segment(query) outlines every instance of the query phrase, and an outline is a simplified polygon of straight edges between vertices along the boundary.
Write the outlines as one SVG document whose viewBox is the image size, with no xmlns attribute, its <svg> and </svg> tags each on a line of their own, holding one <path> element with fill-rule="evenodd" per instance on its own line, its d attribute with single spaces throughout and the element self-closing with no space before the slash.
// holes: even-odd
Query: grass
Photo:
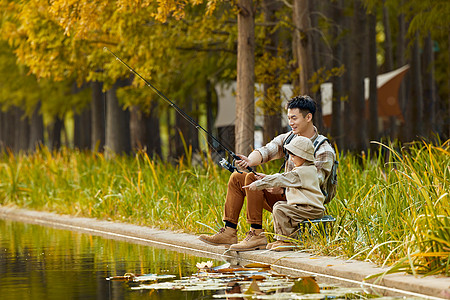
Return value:
<svg viewBox="0 0 450 300">
<path fill-rule="evenodd" d="M 103 154 L 65 149 L 55 153 L 44 148 L 32 154 L 19 154 L 3 153 L 0 158 L 0 204 L 101 219 L 120 221 L 141 225 L 194 233 L 213 232 L 222 226 L 222 213 L 229 173 L 213 163 L 210 157 L 201 156 L 194 166 L 191 155 L 174 165 L 149 157 L 144 153 L 138 153 L 134 157 L 122 156 L 106 159 Z M 393 145 L 380 145 L 380 152 L 360 158 L 349 154 L 340 156 L 339 175 L 339 184 L 336 198 L 326 208 L 337 219 L 332 228 L 329 243 L 322 237 L 308 237 L 302 241 L 301 247 L 316 253 L 370 261 L 391 267 L 389 272 L 407 271 L 416 274 L 450 274 L 450 209 L 448 192 L 450 188 L 450 140 L 440 146 L 421 142 L 405 145 L 400 148 Z M 245 206 L 241 216 L 239 235 L 243 236 L 248 227 L 245 223 Z M 271 215 L 266 211 L 263 226 L 269 231 L 273 231 Z M 280 162 L 270 163 L 265 171 L 270 173 L 276 172 Z"/>
</svg>

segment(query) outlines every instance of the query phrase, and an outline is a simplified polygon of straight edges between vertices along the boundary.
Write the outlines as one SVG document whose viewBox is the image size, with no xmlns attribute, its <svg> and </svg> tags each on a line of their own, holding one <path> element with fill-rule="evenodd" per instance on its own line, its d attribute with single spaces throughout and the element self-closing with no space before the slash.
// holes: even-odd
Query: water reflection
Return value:
<svg viewBox="0 0 450 300">
<path fill-rule="evenodd" d="M 159 249 L 147 246 L 132 244 L 69 231 L 0 219 L 0 294 L 2 299 L 145 299 L 195 299 L 206 296 L 211 299 L 211 292 L 184 293 L 180 291 L 132 291 L 125 283 L 106 281 L 106 277 L 122 275 L 128 272 L 138 274 L 172 274 L 180 278 L 194 273 L 197 269 L 195 265 L 204 259 L 176 252 Z"/>
<path fill-rule="evenodd" d="M 249 292 L 262 299 L 291 299 L 300 297 L 304 299 L 362 299 L 375 298 L 360 289 L 348 289 L 323 285 L 320 286 L 310 277 L 293 280 L 284 276 L 263 276 L 258 272 L 243 270 L 241 265 L 235 270 L 226 266 L 227 272 L 202 275 L 203 270 L 198 270 L 196 264 L 206 259 L 172 251 L 107 239 L 86 234 L 0 219 L 0 296 L 1 300 L 30 299 L 242 299 L 248 299 Z M 145 283 L 105 280 L 110 277 L 121 276 L 127 273 L 140 274 L 175 275 L 175 279 L 161 282 Z M 213 265 L 218 266 L 225 262 L 213 260 Z M 244 268 L 253 268 L 248 265 Z"/>
</svg>

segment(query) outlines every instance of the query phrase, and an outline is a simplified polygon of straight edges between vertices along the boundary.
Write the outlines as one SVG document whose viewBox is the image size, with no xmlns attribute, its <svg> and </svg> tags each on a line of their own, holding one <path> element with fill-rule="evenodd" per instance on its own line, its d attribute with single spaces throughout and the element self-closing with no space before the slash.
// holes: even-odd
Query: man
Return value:
<svg viewBox="0 0 450 300">
<path fill-rule="evenodd" d="M 213 235 L 200 235 L 199 240 L 217 246 L 229 246 L 230 250 L 243 251 L 265 249 L 267 242 L 262 225 L 263 208 L 271 212 L 275 203 L 279 201 L 286 201 L 283 189 L 278 188 L 254 191 L 242 188 L 261 178 L 253 173 L 236 173 L 231 174 L 228 184 L 227 193 L 224 209 L 224 218 L 225 226 Z M 292 131 L 279 135 L 266 145 L 251 152 L 248 156 L 238 155 L 242 159 L 235 162 L 240 169 L 245 169 L 249 166 L 253 167 L 272 160 L 285 157 L 283 149 L 285 140 L 292 134 L 306 137 L 314 141 L 318 135 L 317 130 L 313 123 L 313 119 L 316 109 L 316 102 L 308 96 L 298 96 L 291 99 L 287 104 L 287 115 Z M 319 148 L 315 154 L 315 163 L 318 174 L 319 182 L 321 186 L 329 175 L 335 158 L 334 150 L 329 143 L 325 142 Z M 245 239 L 239 243 L 237 237 L 237 226 L 239 217 L 245 198 L 247 198 L 247 221 L 251 227 Z M 295 167 L 291 160 L 285 160 L 285 172 L 290 171 Z"/>
</svg>

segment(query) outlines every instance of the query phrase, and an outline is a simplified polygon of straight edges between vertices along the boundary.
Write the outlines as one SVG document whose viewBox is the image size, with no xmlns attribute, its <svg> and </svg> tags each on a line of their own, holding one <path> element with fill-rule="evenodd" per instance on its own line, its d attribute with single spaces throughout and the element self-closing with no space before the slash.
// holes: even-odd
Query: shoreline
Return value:
<svg viewBox="0 0 450 300">
<path fill-rule="evenodd" d="M 226 247 L 218 247 L 206 244 L 197 239 L 196 235 L 169 231 L 134 225 L 129 223 L 123 223 L 37 211 L 28 210 L 9 206 L 0 206 L 0 218 L 18 221 L 85 233 L 128 242 L 142 244 L 214 259 L 232 261 L 236 263 L 243 261 L 270 264 L 274 270 L 288 275 L 301 276 L 314 276 L 320 282 L 352 287 L 363 287 L 372 293 L 376 293 L 386 296 L 398 296 L 419 297 L 431 299 L 450 299 L 450 277 L 437 276 L 419 277 L 403 273 L 385 275 L 382 279 L 373 279 L 365 282 L 364 277 L 386 271 L 388 268 L 381 268 L 372 263 L 354 260 L 346 260 L 333 257 L 319 256 L 299 251 L 277 252 L 266 250 L 259 250 L 243 252 L 226 251 Z"/>
</svg>

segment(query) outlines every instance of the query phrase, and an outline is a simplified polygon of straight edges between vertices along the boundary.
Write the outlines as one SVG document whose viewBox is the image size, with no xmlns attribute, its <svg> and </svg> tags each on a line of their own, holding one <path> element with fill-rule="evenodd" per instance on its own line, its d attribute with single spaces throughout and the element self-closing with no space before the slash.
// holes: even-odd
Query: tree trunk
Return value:
<svg viewBox="0 0 450 300">
<path fill-rule="evenodd" d="M 421 63 L 420 54 L 419 37 L 418 33 L 416 33 L 412 48 L 412 61 L 411 66 L 412 82 L 412 86 L 411 90 L 412 94 L 410 101 L 412 108 L 411 122 L 413 131 L 409 138 L 413 139 L 423 136 L 423 96 L 423 90 L 421 76 Z"/>
<path fill-rule="evenodd" d="M 140 110 L 139 107 L 134 105 L 130 107 L 130 128 L 131 146 L 132 150 L 139 151 L 145 150 L 147 143 L 145 139 L 145 126 L 143 123 L 143 114 Z"/>
<path fill-rule="evenodd" d="M 397 41 L 397 67 L 403 67 L 406 63 L 405 57 L 406 47 L 406 25 L 405 18 L 404 14 L 399 14 L 398 19 L 399 29 Z M 406 120 L 410 120 L 407 117 L 406 94 L 406 84 L 407 80 L 403 80 L 401 84 L 399 89 L 398 98 L 399 104 L 402 110 L 403 120 L 398 131 L 398 136 L 400 141 L 407 141 L 407 128 L 408 128 Z M 405 75 L 405 79 L 409 78 L 409 72 Z"/>
<path fill-rule="evenodd" d="M 41 106 L 41 102 L 38 102 L 38 103 L 35 109 L 31 118 L 29 149 L 32 151 L 36 150 L 37 147 L 44 144 L 44 128 L 43 119 L 42 115 L 40 111 Z"/>
<path fill-rule="evenodd" d="M 274 90 L 280 91 L 280 85 L 275 83 L 269 83 L 265 82 L 263 85 L 264 93 L 264 101 L 269 104 L 264 105 L 264 117 L 263 140 L 262 144 L 265 144 L 271 140 L 282 131 L 281 114 L 281 98 L 279 92 L 273 93 Z M 269 57 L 277 57 L 279 44 L 279 29 L 275 30 L 271 25 L 270 27 L 265 27 L 265 37 L 266 41 L 264 51 L 269 53 Z M 264 0 L 262 5 L 264 14 L 264 22 L 270 24 L 277 24 L 279 21 L 275 13 L 280 9 L 280 2 L 269 0 Z M 278 70 L 273 74 L 267 74 L 268 77 L 280 75 Z"/>
<path fill-rule="evenodd" d="M 175 157 L 179 158 L 187 154 L 184 143 L 186 143 L 186 147 L 191 147 L 193 152 L 197 152 L 199 148 L 198 135 L 198 131 L 194 125 L 179 113 L 177 113 L 175 117 L 176 123 L 175 127 L 176 131 L 175 136 Z M 194 102 L 192 98 L 188 96 L 186 102 L 181 109 L 186 112 L 189 112 L 191 118 L 196 122 L 198 122 L 197 117 L 192 115 L 192 111 L 197 111 L 197 109 L 193 109 Z"/>
<path fill-rule="evenodd" d="M 151 104 L 150 112 L 148 116 L 144 116 L 144 121 L 146 125 L 146 139 L 148 142 L 148 151 L 149 155 L 155 156 L 156 155 L 162 158 L 161 136 L 160 131 L 160 125 L 158 113 L 159 113 L 159 103 L 155 101 Z"/>
<path fill-rule="evenodd" d="M 348 117 L 343 118 L 344 128 L 344 150 L 350 150 L 351 140 L 351 135 L 350 133 L 354 130 L 353 125 L 353 118 L 351 108 L 350 97 L 351 83 L 351 68 L 354 63 L 354 59 L 352 55 L 352 51 L 353 47 L 352 42 L 352 37 L 353 17 L 346 14 L 346 10 L 347 12 L 353 4 L 352 1 L 347 0 L 343 0 L 343 18 L 344 30 L 348 32 L 344 35 L 343 46 L 343 59 L 346 70 L 344 74 L 343 83 L 343 95 L 348 101 L 342 101 L 341 104 L 344 105 L 344 111 L 343 115 Z"/>
<path fill-rule="evenodd" d="M 391 30 L 389 12 L 388 8 L 386 5 L 385 0 L 383 0 L 383 21 L 385 37 L 384 49 L 385 51 L 385 71 L 388 72 L 394 70 L 393 48 L 392 43 Z M 389 119 L 390 128 L 389 129 L 389 135 L 393 141 L 398 135 L 398 131 L 396 117 L 391 116 Z"/>
<path fill-rule="evenodd" d="M 60 149 L 61 147 L 61 132 L 64 126 L 64 120 L 59 117 L 55 117 L 55 119 L 52 123 L 48 128 L 49 136 L 49 141 L 50 147 L 52 151 L 56 151 Z"/>
<path fill-rule="evenodd" d="M 82 112 L 78 114 L 74 112 L 74 147 L 80 149 L 91 149 L 91 140 L 92 142 L 91 133 L 92 132 L 91 125 L 91 120 L 92 116 L 91 107 L 86 107 Z"/>
<path fill-rule="evenodd" d="M 448 82 L 447 91 L 449 91 L 447 94 L 447 112 L 445 116 L 444 114 L 444 124 L 447 124 L 446 128 L 444 128 L 444 137 L 443 141 L 450 138 L 450 68 L 447 68 L 447 78 Z M 450 61 L 450 47 L 447 47 L 448 57 L 448 61 Z M 448 38 L 448 45 L 450 45 L 450 33 L 449 31 Z M 445 107 L 444 110 L 445 112 Z"/>
<path fill-rule="evenodd" d="M 96 82 L 91 82 L 92 94 L 91 110 L 92 116 L 91 120 L 92 120 L 91 146 L 92 151 L 98 151 L 102 152 L 104 150 L 105 140 L 105 121 L 106 111 L 105 109 L 106 105 L 104 95 L 102 91 L 103 84 L 100 82 L 94 81 Z"/>
<path fill-rule="evenodd" d="M 14 149 L 15 137 L 15 130 L 16 132 L 15 123 L 15 114 L 14 109 L 10 108 L 9 110 L 4 113 L 3 112 L 2 122 L 3 150 L 9 150 L 13 151 Z"/>
<path fill-rule="evenodd" d="M 308 81 L 311 77 L 313 73 L 312 56 L 311 24 L 309 14 L 308 0 L 293 0 L 293 21 L 294 25 L 293 42 L 293 46 L 294 58 L 297 63 L 300 70 L 299 79 L 299 86 L 302 94 L 310 94 L 311 90 L 310 82 L 309 84 Z"/>
<path fill-rule="evenodd" d="M 236 140 L 235 135 L 236 129 L 235 131 L 235 126 L 226 126 L 222 127 L 218 127 L 218 138 L 221 143 L 231 151 L 235 152 L 235 143 L 232 143 Z M 224 154 L 225 154 L 223 149 L 219 149 L 219 153 Z"/>
<path fill-rule="evenodd" d="M 307 30 L 309 41 L 311 41 L 310 51 L 311 67 L 310 74 L 307 75 L 309 81 L 315 72 L 316 72 L 321 68 L 329 69 L 330 65 L 326 63 L 330 62 L 325 55 L 324 42 L 320 33 L 318 17 L 322 2 L 317 0 L 308 0 L 308 9 L 307 16 L 310 20 L 309 29 Z M 314 123 L 320 133 L 325 134 L 325 127 L 323 122 L 322 101 L 320 90 L 317 86 L 317 91 L 313 92 L 312 85 L 320 85 L 322 82 L 315 82 L 313 83 L 309 83 L 309 95 L 317 102 L 317 108 L 314 119 Z M 319 14 L 327 18 L 327 11 L 323 10 Z"/>
<path fill-rule="evenodd" d="M 5 119 L 6 117 L 6 113 L 4 113 L 0 108 L 0 155 L 5 149 L 5 135 L 6 137 L 5 129 L 6 123 Z"/>
<path fill-rule="evenodd" d="M 252 0 L 238 0 L 239 13 L 238 14 L 238 42 L 237 65 L 237 86 L 236 109 L 236 152 L 247 155 L 253 150 L 254 144 L 254 85 L 255 81 L 254 76 L 254 72 L 255 60 L 254 55 L 255 43 L 254 20 L 254 9 Z"/>
<path fill-rule="evenodd" d="M 325 67 L 325 63 L 322 59 L 321 54 L 322 54 L 320 50 L 321 38 L 319 34 L 318 13 L 318 7 L 320 4 L 321 0 L 308 0 L 308 10 L 307 14 L 309 19 L 310 27 L 309 35 L 311 43 L 311 56 L 312 60 L 311 65 L 311 75 L 315 72 L 321 67 Z M 317 93 L 312 93 L 310 90 L 310 96 L 315 98 Z"/>
<path fill-rule="evenodd" d="M 150 113 L 146 114 L 139 110 L 140 109 L 136 106 L 131 107 L 130 114 L 130 129 L 131 141 L 132 149 L 144 150 L 148 154 L 153 157 L 155 155 L 162 157 L 161 148 L 160 131 L 159 121 L 157 117 L 155 117 L 158 104 L 155 100 L 151 105 Z"/>
<path fill-rule="evenodd" d="M 129 79 L 124 80 L 118 80 L 106 93 L 106 120 L 105 143 L 105 149 L 107 149 L 107 157 L 112 156 L 115 154 L 130 154 L 131 150 L 130 129 L 130 118 L 128 108 L 127 110 L 123 110 L 119 103 L 117 96 L 117 89 L 124 86 L 129 85 Z"/>
<path fill-rule="evenodd" d="M 191 145 L 193 153 L 194 153 L 198 152 L 200 148 L 199 139 L 199 130 L 202 130 L 195 127 L 195 125 L 191 124 L 190 124 L 188 128 L 189 130 L 188 141 L 188 145 Z M 190 115 L 195 121 L 195 122 L 199 123 L 199 118 L 198 113 L 199 109 L 198 102 L 194 101 L 194 99 L 189 94 L 188 98 L 189 104 L 189 109 Z"/>
<path fill-rule="evenodd" d="M 435 77 L 434 75 L 435 71 L 434 60 L 433 45 L 433 41 L 430 32 L 425 39 L 424 48 L 424 56 L 423 54 L 424 62 L 423 74 L 422 76 L 424 79 L 424 117 L 425 115 L 424 124 L 424 132 L 427 137 L 432 137 L 433 132 L 437 132 L 437 125 L 439 121 L 436 118 L 436 105 L 437 101 L 436 96 Z"/>
<path fill-rule="evenodd" d="M 378 141 L 379 137 L 378 128 L 378 108 L 377 85 L 377 59 L 376 36 L 376 13 L 368 14 L 368 39 L 369 55 L 368 59 L 369 63 L 369 81 L 370 79 L 369 89 L 369 139 L 374 141 Z M 375 144 L 372 148 L 376 149 Z"/>
<path fill-rule="evenodd" d="M 332 115 L 331 134 L 340 150 L 344 150 L 344 119 L 342 115 L 341 99 L 344 95 L 344 75 L 340 76 L 335 76 L 332 78 L 333 90 Z M 344 19 L 343 10 L 343 0 L 337 0 L 333 9 L 333 18 L 334 22 L 333 31 L 333 40 L 335 40 L 333 47 L 333 68 L 339 68 L 343 63 L 343 53 L 344 47 L 342 39 L 337 40 L 342 32 L 344 26 L 343 17 Z"/>
<path fill-rule="evenodd" d="M 385 55 L 385 71 L 387 72 L 392 71 L 394 67 L 393 56 L 393 50 L 391 34 L 391 29 L 389 17 L 389 11 L 387 6 L 386 5 L 385 0 L 383 0 L 383 20 L 385 39 L 384 45 Z"/>
<path fill-rule="evenodd" d="M 365 99 L 364 94 L 364 52 L 366 43 L 365 40 L 366 29 L 365 12 L 362 1 L 354 1 L 354 19 L 352 37 L 352 63 L 350 67 L 351 72 L 350 77 L 351 86 L 349 103 L 350 105 L 352 129 L 350 132 L 350 138 L 349 149 L 358 152 L 364 151 L 367 152 L 367 144 Z"/>
<path fill-rule="evenodd" d="M 212 134 L 213 134 L 213 125 L 214 121 L 213 106 L 213 91 L 214 87 L 209 79 L 206 79 L 206 87 L 205 85 L 206 91 L 206 105 L 207 113 L 206 111 L 207 125 L 207 131 Z M 212 139 L 209 135 L 207 138 L 209 147 L 214 144 Z"/>
<path fill-rule="evenodd" d="M 25 116 L 24 110 L 18 107 L 14 107 L 15 115 L 15 119 L 14 128 L 15 126 L 14 134 L 15 138 L 14 147 L 14 151 L 17 153 L 21 151 L 25 151 L 28 150 L 29 145 L 30 133 L 30 129 L 29 118 Z"/>
</svg>

